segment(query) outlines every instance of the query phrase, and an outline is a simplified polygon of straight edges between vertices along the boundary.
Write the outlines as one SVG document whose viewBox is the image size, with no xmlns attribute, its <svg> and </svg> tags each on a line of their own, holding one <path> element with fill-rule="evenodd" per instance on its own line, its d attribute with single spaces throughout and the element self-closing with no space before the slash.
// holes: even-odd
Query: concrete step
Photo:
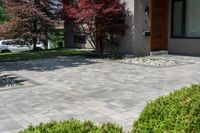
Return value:
<svg viewBox="0 0 200 133">
<path fill-rule="evenodd" d="M 152 51 L 150 52 L 150 56 L 157 55 L 165 55 L 169 54 L 169 51 L 165 50 L 160 50 L 158 51 Z"/>
</svg>

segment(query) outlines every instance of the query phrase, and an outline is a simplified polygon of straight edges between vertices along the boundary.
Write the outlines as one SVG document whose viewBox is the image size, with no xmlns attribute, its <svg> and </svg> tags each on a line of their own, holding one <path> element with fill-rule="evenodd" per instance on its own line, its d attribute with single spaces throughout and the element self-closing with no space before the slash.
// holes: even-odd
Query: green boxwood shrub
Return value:
<svg viewBox="0 0 200 133">
<path fill-rule="evenodd" d="M 132 130 L 132 133 L 200 133 L 200 85 L 193 85 L 190 87 L 186 87 L 180 90 L 174 92 L 167 96 L 163 96 L 154 101 L 153 101 L 149 103 L 141 114 L 139 118 L 134 124 L 134 126 Z"/>
<path fill-rule="evenodd" d="M 42 124 L 42 123 L 38 126 L 30 126 L 26 129 L 24 131 L 18 132 L 21 133 L 125 133 L 122 128 L 114 124 L 108 123 L 103 124 L 99 126 L 95 125 L 93 122 L 89 121 L 82 122 L 78 120 L 72 120 L 74 119 L 66 121 L 60 122 L 53 122 L 45 124 Z"/>
</svg>

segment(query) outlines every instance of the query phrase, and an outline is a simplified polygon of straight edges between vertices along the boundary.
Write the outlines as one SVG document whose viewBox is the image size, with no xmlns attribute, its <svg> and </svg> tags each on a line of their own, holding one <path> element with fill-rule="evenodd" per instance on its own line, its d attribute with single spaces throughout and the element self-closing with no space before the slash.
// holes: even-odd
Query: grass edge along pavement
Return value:
<svg viewBox="0 0 200 133">
<path fill-rule="evenodd" d="M 18 61 L 31 60 L 42 59 L 49 58 L 53 58 L 63 56 L 85 56 L 87 57 L 95 55 L 95 52 L 90 50 L 68 50 L 62 49 L 60 50 L 49 50 L 33 51 L 28 51 L 16 53 L 1 53 L 0 56 L 0 62 L 7 62 Z"/>
</svg>

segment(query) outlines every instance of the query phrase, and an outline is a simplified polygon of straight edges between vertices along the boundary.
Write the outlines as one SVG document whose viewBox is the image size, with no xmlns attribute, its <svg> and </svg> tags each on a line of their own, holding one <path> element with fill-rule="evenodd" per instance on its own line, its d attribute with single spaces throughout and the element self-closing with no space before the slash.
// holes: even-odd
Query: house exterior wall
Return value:
<svg viewBox="0 0 200 133">
<path fill-rule="evenodd" d="M 147 31 L 150 30 L 150 23 L 149 16 L 145 14 L 145 7 L 150 5 L 149 0 L 126 0 L 127 4 L 127 12 L 126 23 L 128 26 L 129 27 L 126 32 L 126 35 L 121 39 L 119 48 L 119 52 L 125 54 L 144 55 L 149 55 L 150 51 L 150 39 L 149 37 L 145 37 L 143 36 L 143 32 L 147 30 Z"/>
<path fill-rule="evenodd" d="M 191 55 L 200 56 L 200 39 L 188 39 L 182 38 L 184 39 L 171 38 L 171 6 L 172 0 L 170 0 L 170 4 L 169 17 L 170 15 L 169 20 L 169 36 L 168 45 L 168 49 L 171 54 L 176 54 L 187 55 Z"/>
<path fill-rule="evenodd" d="M 126 0 L 127 4 L 127 10 L 128 8 L 126 19 L 126 23 L 129 27 L 126 32 L 126 34 L 124 37 L 120 38 L 120 44 L 116 51 L 119 53 L 124 54 L 145 55 L 149 55 L 151 50 L 150 49 L 150 37 L 145 37 L 143 34 L 144 31 L 150 31 L 150 14 L 149 16 L 145 14 L 145 10 L 146 6 L 150 7 L 150 4 L 151 0 Z M 168 45 L 168 51 L 173 54 L 198 55 L 200 55 L 200 39 L 184 39 L 186 38 L 181 39 L 175 38 L 171 38 L 171 1 L 173 0 L 169 0 L 170 4 L 169 17 L 169 23 L 168 28 L 169 26 Z M 86 44 L 73 43 L 73 36 L 74 32 L 72 31 L 73 27 L 72 25 L 68 25 L 66 26 L 65 27 L 65 43 L 67 48 L 92 48 L 88 42 L 87 40 Z"/>
<path fill-rule="evenodd" d="M 170 53 L 173 54 L 188 55 L 200 56 L 200 39 L 169 39 L 169 41 L 168 48 Z"/>
<path fill-rule="evenodd" d="M 135 55 L 149 55 L 151 50 L 150 49 L 150 37 L 144 37 L 142 33 L 146 30 L 150 30 L 150 16 L 145 15 L 145 7 L 148 6 L 150 7 L 150 1 L 152 0 L 126 0 L 127 2 L 127 6 L 129 10 L 126 21 L 129 27 L 125 36 L 121 39 L 120 43 L 119 52 L 122 53 L 131 53 Z M 173 0 L 169 0 L 170 4 L 169 15 L 169 21 L 168 28 L 169 26 L 168 45 L 168 49 L 169 53 L 174 54 L 191 55 L 195 55 L 200 56 L 200 39 L 196 39 L 176 38 L 171 38 L 171 1 Z"/>
<path fill-rule="evenodd" d="M 135 31 L 134 42 L 135 42 L 134 47 L 135 55 L 149 55 L 150 53 L 150 37 L 145 37 L 143 34 L 144 31 L 150 31 L 150 15 L 146 15 L 145 13 L 145 9 L 147 6 L 150 7 L 150 0 L 135 0 L 135 10 L 134 15 L 135 13 L 134 33 Z"/>
</svg>

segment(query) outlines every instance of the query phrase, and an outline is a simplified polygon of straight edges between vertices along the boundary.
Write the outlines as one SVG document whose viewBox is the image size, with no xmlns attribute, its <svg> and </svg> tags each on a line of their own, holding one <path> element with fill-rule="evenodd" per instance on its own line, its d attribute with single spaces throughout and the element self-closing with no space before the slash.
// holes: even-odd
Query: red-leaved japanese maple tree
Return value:
<svg viewBox="0 0 200 133">
<path fill-rule="evenodd" d="M 115 47 L 117 47 L 119 38 L 124 35 L 127 28 L 127 26 L 125 23 L 125 16 L 126 4 L 124 1 L 120 0 L 67 0 L 63 0 L 64 7 L 65 19 L 67 22 L 70 21 L 74 23 L 78 27 L 87 35 L 87 38 L 91 45 L 95 48 L 97 52 L 101 53 L 114 48 Z"/>
</svg>

